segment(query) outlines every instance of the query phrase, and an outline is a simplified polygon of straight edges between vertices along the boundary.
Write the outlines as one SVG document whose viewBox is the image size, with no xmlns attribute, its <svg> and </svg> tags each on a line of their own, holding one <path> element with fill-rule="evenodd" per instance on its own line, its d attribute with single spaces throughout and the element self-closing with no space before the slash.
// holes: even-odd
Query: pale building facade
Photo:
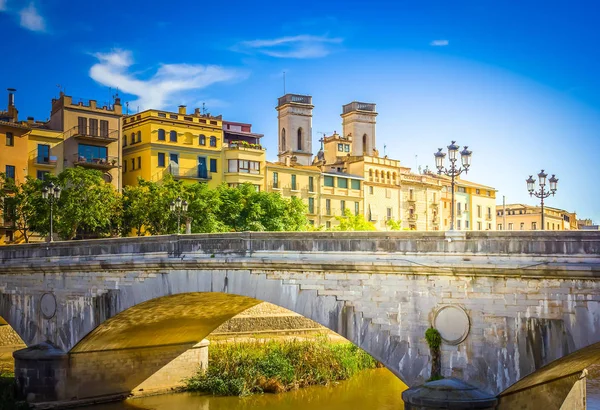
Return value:
<svg viewBox="0 0 600 410">
<path fill-rule="evenodd" d="M 497 230 L 542 230 L 542 220 L 541 207 L 522 204 L 508 204 L 504 206 L 502 205 L 496 205 Z M 577 229 L 577 221 L 576 214 L 560 209 L 544 206 L 544 230 L 554 231 L 555 230 L 568 230 Z"/>
<path fill-rule="evenodd" d="M 298 164 L 307 166 L 312 164 L 312 109 L 314 108 L 311 96 L 292 94 L 287 94 L 278 99 L 278 105 L 276 108 L 278 112 L 279 148 L 278 157 L 280 163 L 285 163 L 287 157 L 295 157 Z"/>
</svg>

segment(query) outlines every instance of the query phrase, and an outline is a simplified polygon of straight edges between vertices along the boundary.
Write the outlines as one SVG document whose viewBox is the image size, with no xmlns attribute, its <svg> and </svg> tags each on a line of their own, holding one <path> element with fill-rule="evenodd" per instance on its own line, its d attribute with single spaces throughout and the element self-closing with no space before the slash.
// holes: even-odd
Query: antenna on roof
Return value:
<svg viewBox="0 0 600 410">
<path fill-rule="evenodd" d="M 129 115 L 129 102 L 124 103 L 126 104 L 126 115 Z"/>
<path fill-rule="evenodd" d="M 386 150 L 387 146 L 385 143 L 383 147 L 384 149 L 384 156 L 386 156 Z"/>
<path fill-rule="evenodd" d="M 204 101 L 202 104 L 202 114 L 205 115 L 206 115 L 206 109 Z"/>
</svg>

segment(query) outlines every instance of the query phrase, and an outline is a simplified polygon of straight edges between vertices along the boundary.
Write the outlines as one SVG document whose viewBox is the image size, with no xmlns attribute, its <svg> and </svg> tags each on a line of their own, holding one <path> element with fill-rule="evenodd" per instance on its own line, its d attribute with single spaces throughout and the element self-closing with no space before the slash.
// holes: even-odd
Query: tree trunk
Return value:
<svg viewBox="0 0 600 410">
<path fill-rule="evenodd" d="M 430 380 L 436 380 L 441 378 L 441 360 L 440 349 L 431 349 L 430 347 L 431 363 L 431 369 Z"/>
</svg>

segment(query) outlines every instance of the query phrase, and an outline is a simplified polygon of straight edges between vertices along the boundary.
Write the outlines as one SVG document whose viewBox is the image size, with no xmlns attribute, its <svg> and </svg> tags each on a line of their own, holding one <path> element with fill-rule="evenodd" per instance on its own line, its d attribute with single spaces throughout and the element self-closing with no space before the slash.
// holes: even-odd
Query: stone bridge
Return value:
<svg viewBox="0 0 600 410">
<path fill-rule="evenodd" d="M 455 376 L 500 398 L 500 408 L 514 408 L 535 398 L 535 408 L 556 408 L 574 387 L 586 366 L 600 359 L 600 234 L 592 232 L 556 232 L 388 232 L 246 233 L 162 236 L 20 245 L 0 248 L 0 319 L 6 320 L 30 348 L 15 353 L 18 384 L 31 401 L 77 400 L 118 395 L 176 384 L 196 370 L 199 342 L 223 322 L 263 300 L 290 309 L 331 329 L 371 354 L 410 387 L 424 382 L 430 375 L 430 353 L 423 334 L 434 323 L 446 340 L 441 351 L 443 376 Z"/>
</svg>

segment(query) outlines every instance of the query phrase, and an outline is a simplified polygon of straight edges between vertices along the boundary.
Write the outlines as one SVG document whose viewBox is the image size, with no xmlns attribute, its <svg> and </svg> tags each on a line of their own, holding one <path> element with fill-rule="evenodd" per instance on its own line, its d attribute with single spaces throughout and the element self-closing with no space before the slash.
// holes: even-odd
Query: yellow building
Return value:
<svg viewBox="0 0 600 410">
<path fill-rule="evenodd" d="M 491 187 L 475 183 L 461 179 L 456 179 L 456 186 L 457 192 L 465 194 L 465 204 L 462 208 L 463 217 L 466 223 L 462 230 L 472 230 L 476 231 L 487 230 L 495 230 L 496 224 L 496 214 L 495 210 L 496 204 L 496 190 Z M 457 205 L 457 211 L 461 208 Z"/>
<path fill-rule="evenodd" d="M 232 141 L 223 145 L 223 158 L 224 180 L 228 185 L 233 187 L 245 183 L 249 183 L 255 186 L 258 192 L 266 189 L 266 159 L 265 150 L 258 144 L 249 144 L 242 141 Z"/>
<path fill-rule="evenodd" d="M 47 174 L 52 174 L 56 175 L 62 172 L 64 163 L 64 132 L 53 130 L 46 128 L 46 124 L 42 122 L 36 122 L 29 118 L 25 124 L 30 128 L 28 135 L 28 177 L 44 180 Z"/>
<path fill-rule="evenodd" d="M 151 181 L 161 181 L 167 173 L 177 180 L 181 180 L 189 183 L 198 182 L 206 182 L 212 187 L 219 185 L 223 180 L 222 158 L 223 136 L 221 117 L 214 117 L 202 114 L 198 110 L 193 114 L 187 114 L 185 106 L 180 106 L 177 113 L 159 110 L 147 110 L 137 114 L 127 116 L 123 118 L 123 159 L 122 166 L 124 185 L 136 185 L 139 177 Z"/>
<path fill-rule="evenodd" d="M 52 99 L 52 111 L 47 127 L 52 130 L 62 131 L 63 139 L 62 148 L 64 168 L 79 166 L 98 170 L 102 172 L 106 182 L 112 183 L 116 189 L 121 190 L 122 186 L 121 173 L 119 167 L 122 155 L 121 146 L 121 129 L 122 107 L 118 96 L 111 106 L 98 106 L 96 100 L 89 100 L 86 105 L 83 101 L 74 102 L 72 97 L 61 92 L 58 99 Z"/>
<path fill-rule="evenodd" d="M 410 168 L 401 167 L 400 179 L 401 191 L 400 200 L 402 227 L 405 229 L 422 231 L 427 230 L 440 230 L 449 228 L 449 223 L 448 218 L 443 217 L 443 207 L 447 205 L 443 200 L 444 181 L 429 174 L 414 174 L 410 172 Z"/>
<path fill-rule="evenodd" d="M 501 205 L 496 206 L 497 226 L 497 230 L 541 230 L 542 225 L 542 221 L 541 207 L 522 204 L 508 204 L 504 207 Z M 576 223 L 577 219 L 575 214 L 564 210 L 545 206 L 544 209 L 544 221 L 545 225 L 544 230 L 566 230 L 577 229 Z"/>
</svg>

